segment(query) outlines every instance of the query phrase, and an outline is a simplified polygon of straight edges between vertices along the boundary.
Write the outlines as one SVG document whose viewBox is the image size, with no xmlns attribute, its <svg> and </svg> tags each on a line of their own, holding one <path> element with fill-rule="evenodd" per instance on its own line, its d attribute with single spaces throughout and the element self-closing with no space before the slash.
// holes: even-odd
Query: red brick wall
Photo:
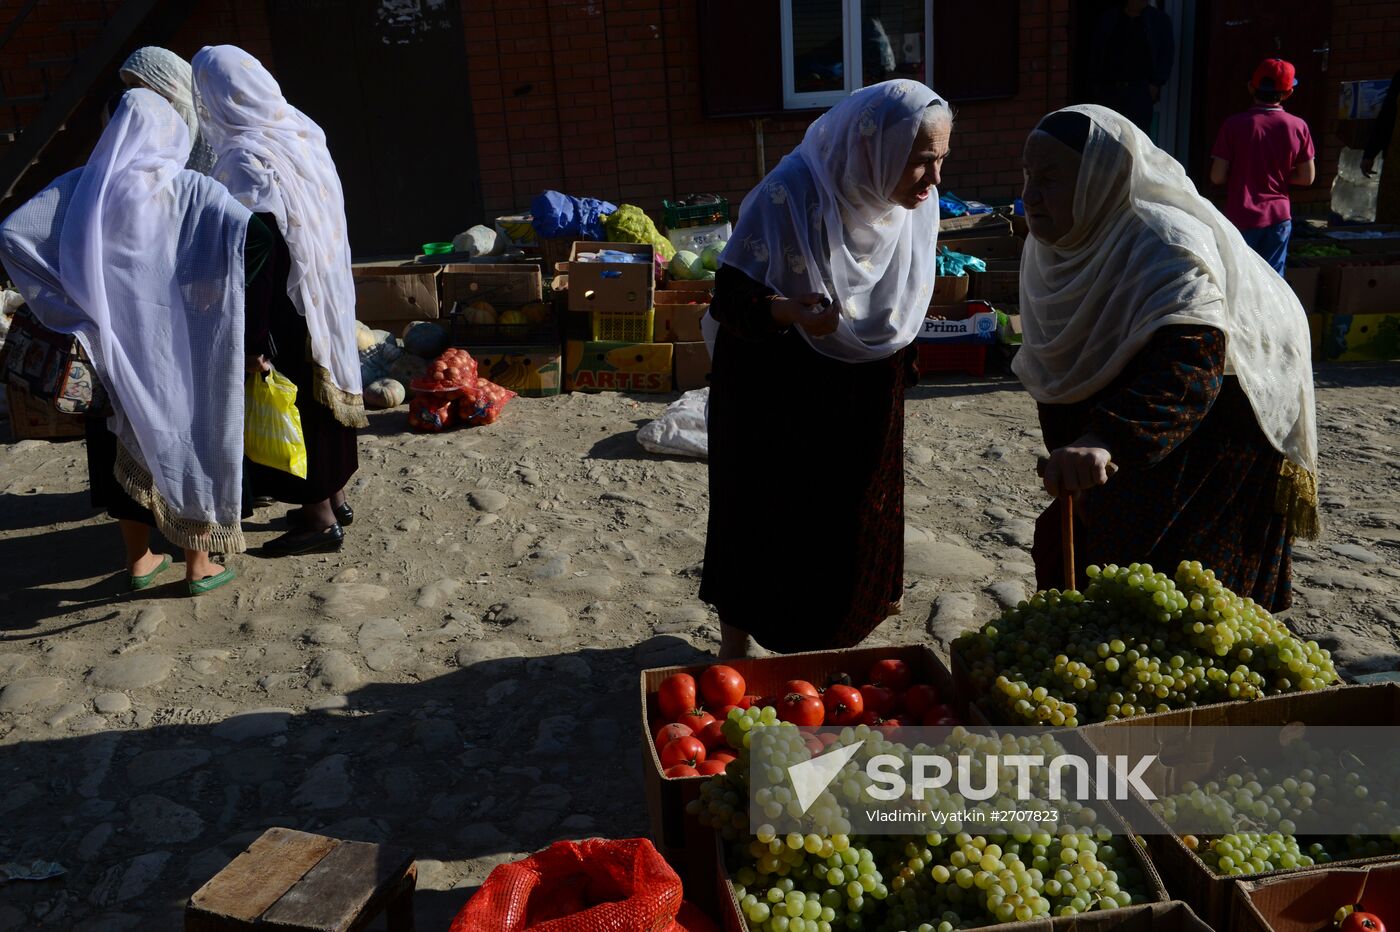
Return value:
<svg viewBox="0 0 1400 932">
<path fill-rule="evenodd" d="M 618 199 L 656 211 L 663 196 L 699 191 L 722 194 L 736 203 L 758 179 L 756 131 L 750 119 L 706 119 L 701 112 L 696 0 L 470 0 L 466 5 L 466 32 L 486 212 L 498 213 L 526 206 L 537 192 L 550 186 L 573 194 Z M 1021 13 L 1021 94 L 1013 100 L 958 105 L 959 117 L 943 186 L 968 196 L 1012 196 L 1020 182 L 1019 153 L 1027 131 L 1044 113 L 1067 102 L 1067 0 L 1027 0 Z M 810 114 L 763 121 L 765 172 L 800 141 Z"/>
</svg>

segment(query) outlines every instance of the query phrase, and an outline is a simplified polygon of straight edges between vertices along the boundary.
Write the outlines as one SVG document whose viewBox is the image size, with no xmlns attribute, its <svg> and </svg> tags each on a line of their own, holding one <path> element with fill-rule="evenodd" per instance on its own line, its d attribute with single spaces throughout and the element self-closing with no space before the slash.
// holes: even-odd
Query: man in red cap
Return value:
<svg viewBox="0 0 1400 932">
<path fill-rule="evenodd" d="M 1249 84 L 1254 100 L 1252 108 L 1229 117 L 1222 126 L 1212 149 L 1211 183 L 1227 186 L 1224 213 L 1241 231 L 1247 244 L 1266 259 L 1280 274 L 1284 274 L 1291 228 L 1290 185 L 1309 186 L 1315 179 L 1315 148 L 1306 122 L 1284 111 L 1282 105 L 1297 85 L 1294 66 L 1281 59 L 1267 59 L 1259 64 Z"/>
</svg>

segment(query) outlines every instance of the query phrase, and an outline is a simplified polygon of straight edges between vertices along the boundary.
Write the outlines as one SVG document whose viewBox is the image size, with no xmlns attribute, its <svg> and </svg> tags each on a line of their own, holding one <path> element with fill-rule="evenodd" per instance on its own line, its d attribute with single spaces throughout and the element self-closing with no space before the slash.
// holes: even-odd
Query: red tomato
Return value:
<svg viewBox="0 0 1400 932">
<path fill-rule="evenodd" d="M 759 696 L 752 694 L 747 694 L 735 703 L 740 709 L 746 710 L 761 701 Z"/>
<path fill-rule="evenodd" d="M 857 724 L 864 710 L 864 700 L 860 691 L 852 687 L 839 685 L 834 685 L 827 689 L 823 699 L 825 710 L 825 723 L 832 725 L 848 725 Z"/>
<path fill-rule="evenodd" d="M 783 688 L 783 695 L 794 693 L 810 696 L 816 698 L 820 698 L 821 694 L 809 681 L 793 679 L 786 682 Z"/>
<path fill-rule="evenodd" d="M 922 720 L 922 724 L 926 726 L 945 726 L 961 724 L 956 712 L 951 705 L 944 704 L 934 706 L 927 712 Z"/>
<path fill-rule="evenodd" d="M 875 712 L 875 710 L 867 708 L 861 715 L 856 724 L 863 724 L 872 727 L 883 721 L 882 717 Z"/>
<path fill-rule="evenodd" d="M 658 730 L 655 736 L 655 742 L 658 752 L 675 739 L 692 735 L 693 731 L 687 724 L 673 723 L 664 726 Z"/>
<path fill-rule="evenodd" d="M 700 775 L 716 775 L 724 773 L 728 763 L 712 760 L 707 760 L 700 763 L 696 769 Z"/>
<path fill-rule="evenodd" d="M 715 718 L 719 721 L 723 722 L 727 719 L 731 710 L 742 708 L 740 706 L 733 704 L 719 706 L 715 712 Z"/>
<path fill-rule="evenodd" d="M 869 679 L 872 684 L 889 688 L 900 693 L 910 687 L 913 673 L 905 662 L 898 659 L 891 658 L 878 661 L 872 666 L 869 672 Z"/>
<path fill-rule="evenodd" d="M 823 732 L 817 735 L 818 740 L 820 740 L 824 747 L 828 747 L 838 742 L 839 740 L 839 735 L 831 732 Z"/>
<path fill-rule="evenodd" d="M 679 723 L 689 726 L 693 732 L 698 734 L 703 728 L 716 720 L 713 715 L 698 708 L 695 708 L 676 718 Z"/>
<path fill-rule="evenodd" d="M 705 763 L 716 762 L 728 764 L 727 763 L 737 759 L 736 755 L 726 748 L 707 755 L 707 759 Z"/>
<path fill-rule="evenodd" d="M 702 674 L 700 680 L 700 691 L 705 703 L 712 707 L 736 703 L 744 696 L 746 684 L 743 676 L 731 667 L 724 665 L 716 665 L 707 668 Z"/>
<path fill-rule="evenodd" d="M 663 768 L 669 768 L 679 764 L 688 764 L 692 766 L 704 761 L 706 757 L 706 750 L 704 744 L 694 736 L 686 736 L 674 740 L 668 743 L 662 751 L 660 757 Z"/>
<path fill-rule="evenodd" d="M 937 689 L 931 685 L 923 684 L 917 684 L 910 687 L 903 693 L 902 700 L 903 706 L 910 719 L 916 721 L 921 721 L 928 710 L 939 703 L 940 699 Z"/>
<path fill-rule="evenodd" d="M 899 701 L 896 693 L 892 690 L 884 687 L 872 685 L 860 686 L 859 691 L 863 699 L 865 708 L 868 712 L 872 712 L 882 718 L 890 716 L 895 710 Z"/>
<path fill-rule="evenodd" d="M 662 681 L 657 691 L 657 702 L 663 717 L 668 721 L 678 721 L 683 715 L 696 707 L 696 684 L 694 678 L 687 674 L 675 674 Z"/>
<path fill-rule="evenodd" d="M 678 764 L 665 769 L 664 776 L 668 778 L 694 777 L 702 774 L 694 767 L 684 764 Z"/>
<path fill-rule="evenodd" d="M 801 726 L 821 726 L 824 718 L 823 702 L 815 696 L 796 692 L 789 692 L 777 705 L 778 716 L 780 720 Z"/>
<path fill-rule="evenodd" d="M 903 722 L 898 718 L 881 719 L 874 727 L 882 732 L 887 741 L 898 741 L 902 735 Z"/>
<path fill-rule="evenodd" d="M 1374 914 L 1366 912 L 1353 912 L 1344 918 L 1340 926 L 1341 932 L 1386 932 L 1386 927 L 1383 921 Z"/>
<path fill-rule="evenodd" d="M 722 733 L 722 723 L 716 720 L 710 722 L 694 734 L 705 747 L 707 752 L 712 752 L 722 747 L 726 747 L 727 743 Z"/>
</svg>

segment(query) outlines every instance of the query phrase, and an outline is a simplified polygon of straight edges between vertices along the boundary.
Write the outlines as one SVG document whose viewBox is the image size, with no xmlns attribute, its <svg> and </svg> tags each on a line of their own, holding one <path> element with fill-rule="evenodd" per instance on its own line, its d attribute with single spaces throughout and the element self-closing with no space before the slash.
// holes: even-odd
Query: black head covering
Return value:
<svg viewBox="0 0 1400 932">
<path fill-rule="evenodd" d="M 1036 127 L 1037 131 L 1049 134 L 1067 146 L 1082 154 L 1086 146 L 1092 121 L 1084 114 L 1076 111 L 1060 110 L 1045 116 Z"/>
</svg>

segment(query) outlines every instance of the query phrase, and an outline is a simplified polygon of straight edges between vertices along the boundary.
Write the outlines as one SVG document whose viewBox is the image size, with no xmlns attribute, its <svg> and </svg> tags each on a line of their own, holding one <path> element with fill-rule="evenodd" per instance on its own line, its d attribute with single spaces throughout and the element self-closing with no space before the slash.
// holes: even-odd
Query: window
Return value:
<svg viewBox="0 0 1400 932">
<path fill-rule="evenodd" d="M 781 0 L 783 109 L 807 109 L 831 106 L 861 87 L 903 76 L 930 83 L 932 0 Z"/>
</svg>

